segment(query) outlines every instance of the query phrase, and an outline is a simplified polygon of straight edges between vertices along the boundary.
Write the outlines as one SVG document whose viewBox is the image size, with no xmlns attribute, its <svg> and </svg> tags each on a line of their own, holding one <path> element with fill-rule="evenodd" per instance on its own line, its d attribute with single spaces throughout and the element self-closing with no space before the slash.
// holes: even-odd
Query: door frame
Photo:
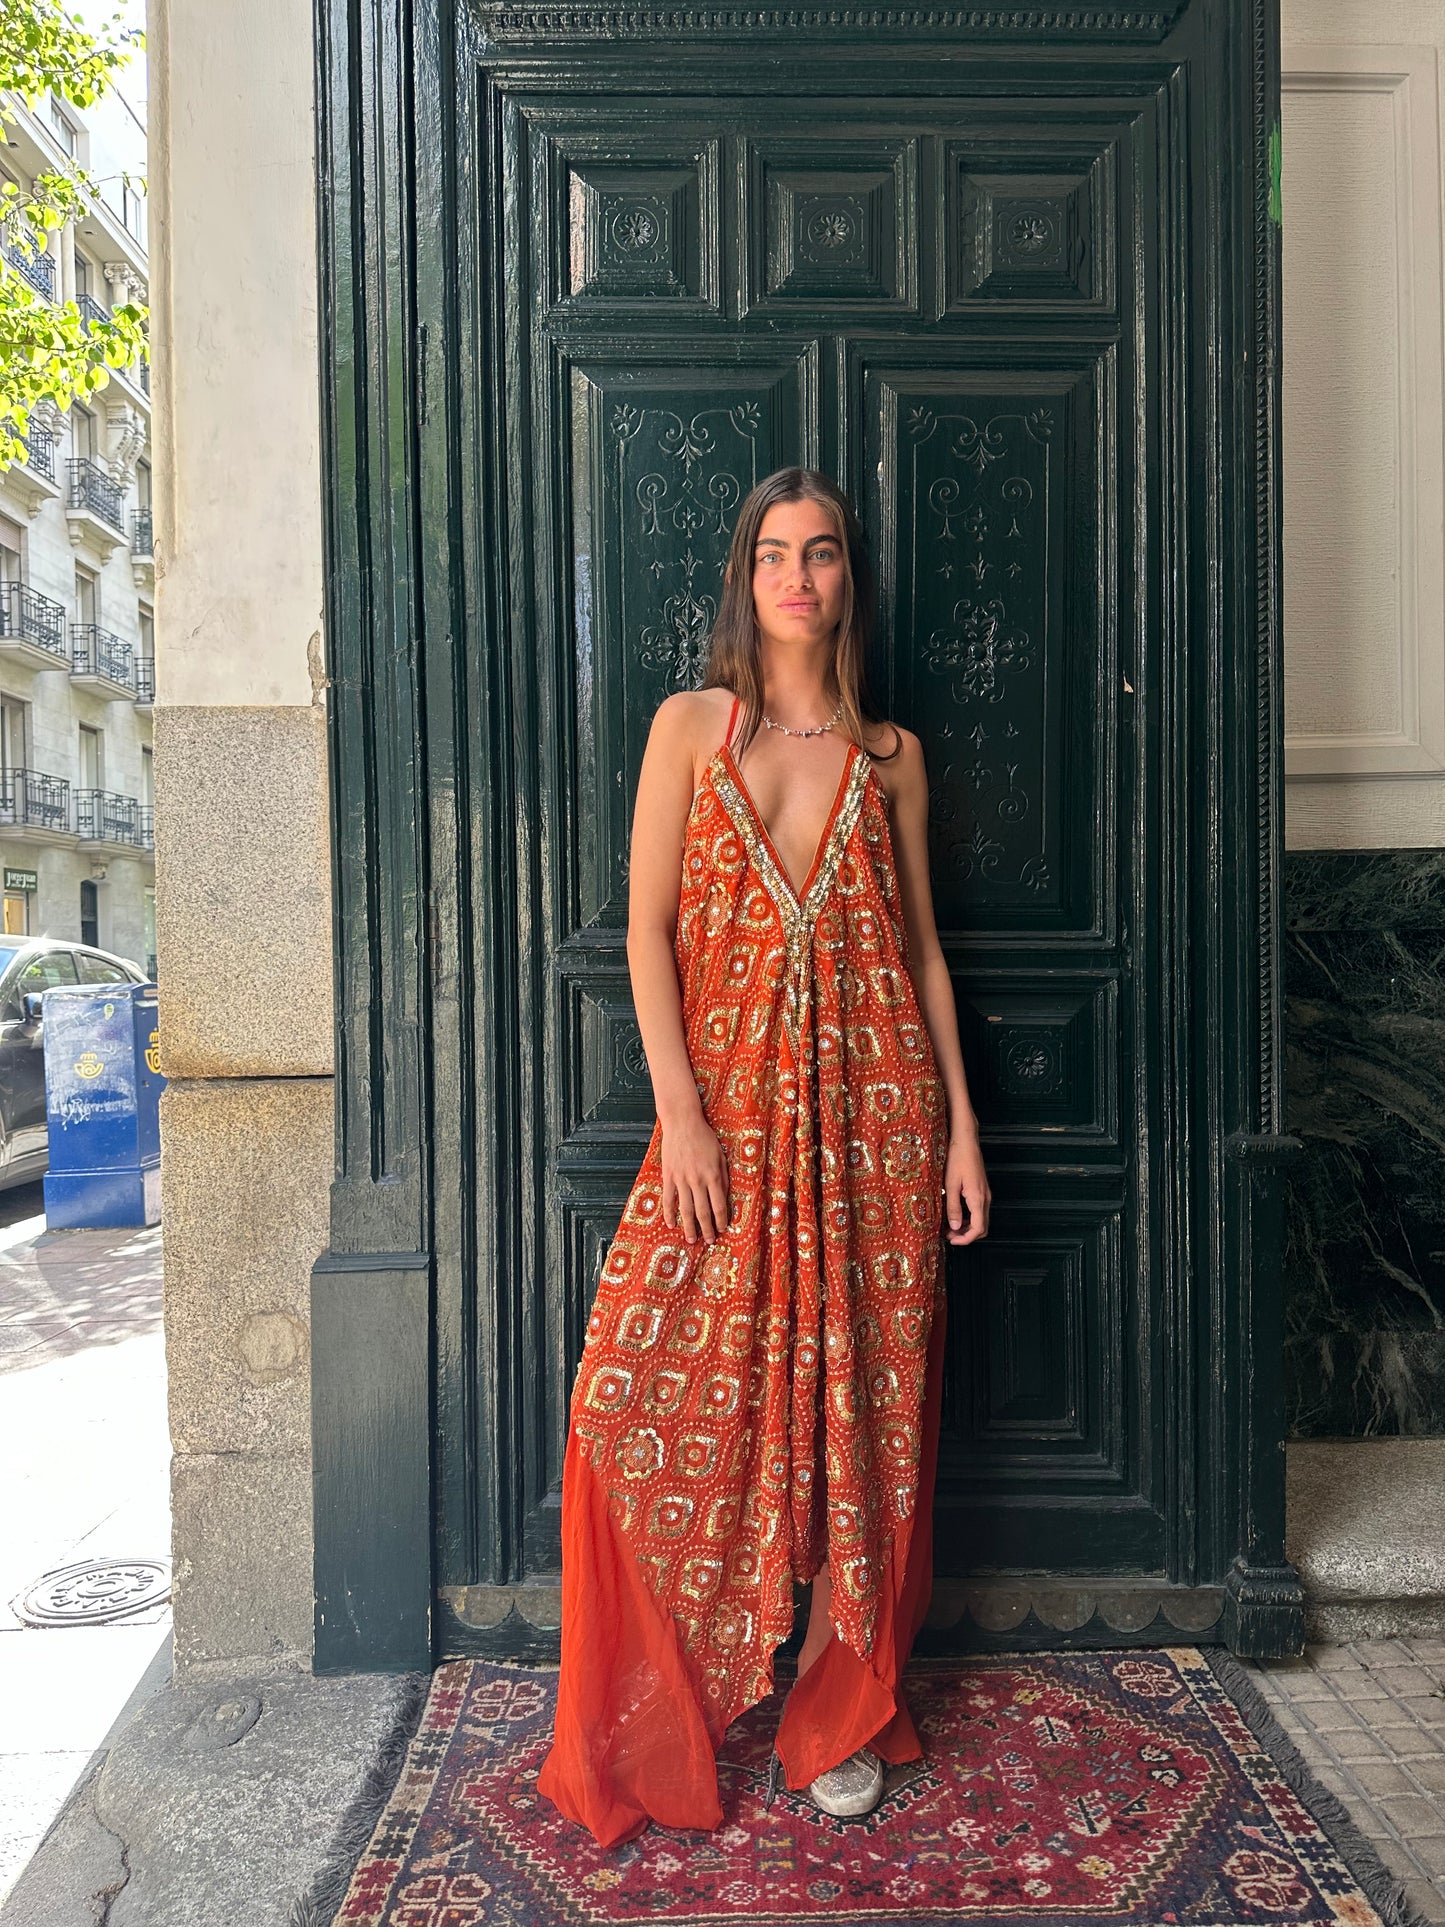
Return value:
<svg viewBox="0 0 1445 1927">
<path fill-rule="evenodd" d="M 738 35 L 736 9 L 491 0 L 314 0 L 319 339 L 335 996 L 335 1161 L 329 1243 L 311 1276 L 315 1672 L 430 1668 L 443 1637 L 434 1578 L 434 1384 L 459 1367 L 437 1318 L 437 1250 L 456 1252 L 468 1236 L 450 1175 L 475 1183 L 476 1116 L 455 1066 L 492 1051 L 520 1102 L 526 1052 L 507 1003 L 480 995 L 518 956 L 505 911 L 465 903 L 468 849 L 509 806 L 515 720 L 486 688 L 499 602 L 487 589 L 470 608 L 455 477 L 466 452 L 484 498 L 504 510 L 500 409 L 479 423 L 474 457 L 463 449 L 449 353 L 467 291 L 447 250 L 450 222 L 413 217 L 478 184 L 457 179 L 451 75 L 461 9 L 467 35 L 549 33 L 583 64 L 621 37 Z M 1158 62 L 1181 23 L 1219 22 L 1217 178 L 1190 185 L 1215 196 L 1222 242 L 1200 273 L 1232 352 L 1216 379 L 1203 517 L 1220 542 L 1219 589 L 1200 627 L 1198 744 L 1210 767 L 1197 834 L 1213 861 L 1209 900 L 1189 907 L 1218 944 L 1200 943 L 1190 993 L 1210 1015 L 1208 1053 L 1194 1066 L 1210 1119 L 1208 1208 L 1193 1220 L 1198 1279 L 1217 1352 L 1199 1444 L 1204 1551 L 1216 1555 L 1217 1611 L 1200 1630 L 1251 1656 L 1299 1653 L 1304 1641 L 1303 1587 L 1284 1553 L 1283 1192 L 1300 1141 L 1283 1131 L 1279 890 L 1283 837 L 1280 478 L 1279 0 L 1175 0 L 1083 10 L 1042 0 L 1006 4 L 902 10 L 909 39 L 1135 48 Z M 497 1573 L 473 1591 L 518 1653 L 556 1643 L 551 1601 Z M 829 9 L 815 22 L 865 45 L 888 8 Z M 816 29 L 810 9 L 763 8 L 748 16 L 755 36 Z M 500 1402 L 508 1396 L 497 1322 L 478 1315 L 475 1334 Z M 462 745 L 472 704 L 479 707 L 489 764 L 468 774 Z M 507 1277 L 508 1252 L 467 1250 L 470 1275 Z M 510 837 L 495 836 L 499 905 L 513 893 Z M 514 1172 L 501 1105 L 495 1170 Z M 494 339 L 486 377 L 500 381 L 502 348 Z M 498 1468 L 475 1462 L 467 1471 L 485 1485 Z"/>
</svg>

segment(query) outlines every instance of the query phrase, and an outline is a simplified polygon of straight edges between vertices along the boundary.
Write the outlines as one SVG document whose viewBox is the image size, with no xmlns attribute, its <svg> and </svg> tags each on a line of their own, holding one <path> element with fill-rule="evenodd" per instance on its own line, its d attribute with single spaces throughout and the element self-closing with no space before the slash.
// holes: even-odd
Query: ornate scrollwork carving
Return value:
<svg viewBox="0 0 1445 1927">
<path fill-rule="evenodd" d="M 618 499 L 635 503 L 640 517 L 622 536 L 641 570 L 661 589 L 670 575 L 673 584 L 638 635 L 639 661 L 675 688 L 697 685 L 718 603 L 706 585 L 710 574 L 720 567 L 733 513 L 744 491 L 744 481 L 724 464 L 718 437 L 722 421 L 747 444 L 754 440 L 763 418 L 759 403 L 749 400 L 687 414 L 618 401 L 609 419 L 618 447 Z M 656 464 L 628 483 L 628 449 L 647 433 Z M 649 560 L 637 556 L 637 538 L 651 552 Z"/>
</svg>

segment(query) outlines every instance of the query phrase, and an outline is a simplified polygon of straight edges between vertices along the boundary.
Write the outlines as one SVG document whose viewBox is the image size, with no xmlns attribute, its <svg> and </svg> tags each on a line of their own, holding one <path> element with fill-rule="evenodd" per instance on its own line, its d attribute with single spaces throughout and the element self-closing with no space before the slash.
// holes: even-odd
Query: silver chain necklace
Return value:
<svg viewBox="0 0 1445 1927">
<path fill-rule="evenodd" d="M 794 729 L 774 721 L 764 712 L 761 719 L 767 727 L 792 736 L 801 737 L 809 737 L 824 733 L 834 728 L 842 715 L 843 706 L 841 698 L 831 718 L 823 724 L 807 728 Z"/>
</svg>

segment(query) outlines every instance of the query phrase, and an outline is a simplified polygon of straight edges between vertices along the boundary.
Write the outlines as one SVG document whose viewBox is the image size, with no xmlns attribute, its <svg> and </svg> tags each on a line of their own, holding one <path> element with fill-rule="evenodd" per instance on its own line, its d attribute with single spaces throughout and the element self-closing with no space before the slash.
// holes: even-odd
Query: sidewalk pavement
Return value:
<svg viewBox="0 0 1445 1927">
<path fill-rule="evenodd" d="M 0 1891 L 0 1927 L 311 1927 L 330 1911 L 307 1901 L 357 1797 L 372 1793 L 416 1714 L 419 1676 L 315 1677 L 305 1670 L 219 1673 L 177 1687 L 171 1679 L 169 1608 L 155 1608 L 146 1624 L 38 1630 L 21 1625 L 9 1603 L 42 1573 L 77 1557 L 169 1556 L 168 1441 L 161 1327 L 159 1231 L 47 1233 L 34 1215 L 0 1230 L 0 1463 L 15 1470 L 0 1561 Z M 1259 1666 L 1260 1683 L 1299 1750 L 1371 1839 L 1424 1919 L 1445 1924 L 1445 1641 L 1374 1639 L 1311 1647 L 1305 1659 Z"/>
<path fill-rule="evenodd" d="M 294 1669 L 241 1678 L 219 1675 L 178 1690 L 171 1682 L 170 1606 L 162 1603 L 121 1623 L 37 1628 L 23 1623 L 12 1605 L 44 1573 L 85 1558 L 170 1558 L 169 1438 L 161 1312 L 161 1227 L 107 1231 L 46 1231 L 40 1185 L 0 1194 L 0 1463 L 6 1470 L 0 1577 L 0 1921 L 6 1927 L 234 1927 L 282 1927 L 327 1855 L 339 1819 L 367 1777 L 406 1702 L 406 1683 L 382 1674 L 321 1681 Z"/>
</svg>

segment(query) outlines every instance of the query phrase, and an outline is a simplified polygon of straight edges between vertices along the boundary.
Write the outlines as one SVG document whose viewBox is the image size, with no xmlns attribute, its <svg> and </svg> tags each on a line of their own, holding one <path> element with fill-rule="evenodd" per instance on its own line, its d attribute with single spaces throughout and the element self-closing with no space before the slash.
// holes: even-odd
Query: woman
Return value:
<svg viewBox="0 0 1445 1927">
<path fill-rule="evenodd" d="M 863 534 L 847 498 L 821 473 L 787 468 L 758 483 L 739 506 L 703 688 L 670 696 L 656 713 L 640 771 L 630 856 L 628 960 L 658 1121 L 606 1259 L 573 1392 L 562 1496 L 562 1655 L 554 1740 L 537 1787 L 608 1846 L 649 1824 L 711 1829 L 722 1820 L 714 1755 L 732 1721 L 772 1690 L 774 1649 L 794 1627 L 794 1583 L 812 1583 L 809 1624 L 778 1731 L 767 1800 L 781 1775 L 831 1814 L 865 1813 L 880 1797 L 884 1764 L 921 1756 L 898 1678 L 928 1602 L 944 1315 L 940 1232 L 959 1245 L 986 1235 L 990 1197 L 963 1069 L 953 991 L 934 925 L 926 855 L 927 786 L 919 739 L 877 719 L 863 679 L 872 600 Z"/>
</svg>

